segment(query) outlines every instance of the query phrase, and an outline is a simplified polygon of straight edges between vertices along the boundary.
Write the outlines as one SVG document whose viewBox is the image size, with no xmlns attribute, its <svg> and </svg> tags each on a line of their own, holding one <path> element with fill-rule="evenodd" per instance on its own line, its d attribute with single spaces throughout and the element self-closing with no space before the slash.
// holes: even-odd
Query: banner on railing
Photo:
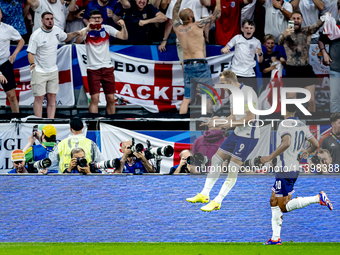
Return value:
<svg viewBox="0 0 340 255">
<path fill-rule="evenodd" d="M 184 93 L 184 84 L 182 67 L 178 61 L 163 62 L 148 60 L 132 57 L 116 53 L 110 52 L 111 58 L 114 68 L 116 96 L 122 99 L 126 104 L 139 105 L 151 112 L 156 112 L 167 111 L 173 109 L 179 109 Z M 230 69 L 231 61 L 233 53 L 228 54 L 206 58 L 210 66 L 213 79 L 213 83 L 219 83 L 219 73 L 224 70 Z M 85 45 L 76 45 L 78 60 L 85 90 L 89 98 L 86 66 L 87 64 L 87 58 Z M 100 105 L 106 106 L 105 96 L 101 89 L 100 100 Z M 224 91 L 220 91 L 223 99 Z"/>
<path fill-rule="evenodd" d="M 71 106 L 75 105 L 73 84 L 72 77 L 72 49 L 72 45 L 67 45 L 58 49 L 57 56 L 57 64 L 59 71 L 59 91 L 56 97 L 56 106 Z M 33 106 L 34 98 L 32 94 L 31 87 L 31 78 L 29 70 L 30 66 L 28 65 L 18 67 L 14 70 L 16 83 L 17 83 L 16 94 L 20 106 Z M 0 105 L 2 106 L 9 105 L 9 102 L 3 89 L 0 85 Z M 43 105 L 46 106 L 46 100 L 44 100 Z"/>
</svg>

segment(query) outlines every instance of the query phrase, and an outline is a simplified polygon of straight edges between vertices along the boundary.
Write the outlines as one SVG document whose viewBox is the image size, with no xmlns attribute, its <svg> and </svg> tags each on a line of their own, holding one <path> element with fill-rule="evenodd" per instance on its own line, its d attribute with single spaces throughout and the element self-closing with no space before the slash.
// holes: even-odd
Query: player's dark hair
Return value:
<svg viewBox="0 0 340 255">
<path fill-rule="evenodd" d="M 340 120 L 340 113 L 338 112 L 331 114 L 330 118 L 330 122 L 332 123 L 338 120 L 339 118 Z"/>
<path fill-rule="evenodd" d="M 94 15 L 101 15 L 102 17 L 102 13 L 97 9 L 95 9 L 90 12 L 90 17 L 92 17 Z"/>
<path fill-rule="evenodd" d="M 53 17 L 53 13 L 49 12 L 44 12 L 43 14 L 42 12 L 41 18 L 43 19 L 45 15 L 52 15 Z"/>
<path fill-rule="evenodd" d="M 291 113 L 295 113 L 297 110 L 297 106 L 294 104 L 287 104 L 286 107 L 286 111 Z"/>
<path fill-rule="evenodd" d="M 297 11 L 293 11 L 291 17 L 293 14 L 297 14 L 301 15 L 302 19 L 303 17 L 303 16 L 301 12 L 296 10 Z"/>
<path fill-rule="evenodd" d="M 337 6 L 338 12 L 340 9 L 340 1 L 338 1 Z"/>
<path fill-rule="evenodd" d="M 255 26 L 255 22 L 251 20 L 247 19 L 243 20 L 242 24 L 242 28 L 247 22 L 248 24 L 248 25 L 256 27 Z"/>
</svg>

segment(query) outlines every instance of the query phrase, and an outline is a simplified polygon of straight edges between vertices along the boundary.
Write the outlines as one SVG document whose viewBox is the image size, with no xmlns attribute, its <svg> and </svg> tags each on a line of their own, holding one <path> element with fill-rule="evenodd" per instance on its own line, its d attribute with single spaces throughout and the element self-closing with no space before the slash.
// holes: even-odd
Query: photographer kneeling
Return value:
<svg viewBox="0 0 340 255">
<path fill-rule="evenodd" d="M 187 158 L 190 156 L 194 157 L 193 156 L 193 154 L 189 151 L 191 150 L 183 150 L 179 155 L 180 160 L 180 164 L 175 166 L 171 167 L 170 172 L 169 174 L 188 173 L 200 173 L 196 170 L 196 166 L 194 164 L 190 164 L 195 162 L 187 162 Z"/>
<path fill-rule="evenodd" d="M 89 164 L 88 163 L 85 156 L 85 151 L 81 148 L 75 148 L 71 150 L 71 160 L 69 166 L 62 172 L 65 173 L 78 173 L 89 174 L 91 173 Z"/>
<path fill-rule="evenodd" d="M 154 171 L 153 167 L 148 161 L 145 157 L 144 152 L 132 152 L 131 148 L 132 144 L 132 140 L 127 140 L 129 141 L 124 141 L 122 144 L 121 151 L 123 152 L 123 156 L 119 159 L 120 161 L 120 168 L 116 169 L 115 168 L 115 173 L 131 173 L 135 174 L 150 173 L 154 173 Z"/>
</svg>

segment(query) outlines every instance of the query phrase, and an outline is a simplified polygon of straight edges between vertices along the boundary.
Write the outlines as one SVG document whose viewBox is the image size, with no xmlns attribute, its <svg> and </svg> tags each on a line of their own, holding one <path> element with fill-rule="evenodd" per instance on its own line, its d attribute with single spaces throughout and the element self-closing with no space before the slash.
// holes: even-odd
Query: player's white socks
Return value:
<svg viewBox="0 0 340 255">
<path fill-rule="evenodd" d="M 201 192 L 201 194 L 205 196 L 209 196 L 209 194 L 212 188 L 219 177 L 221 172 L 221 166 L 223 162 L 223 161 L 216 153 L 212 158 L 210 170 L 207 176 L 204 188 L 203 189 Z"/>
<path fill-rule="evenodd" d="M 214 200 L 215 202 L 220 203 L 222 202 L 225 197 L 229 192 L 235 184 L 237 179 L 239 168 L 240 170 L 240 166 L 237 164 L 231 161 L 230 162 L 228 167 L 229 173 L 228 171 L 228 176 L 221 189 L 218 195 Z"/>
<path fill-rule="evenodd" d="M 298 197 L 289 201 L 286 205 L 286 209 L 288 213 L 289 212 L 296 209 L 300 209 L 314 203 L 319 203 L 320 199 L 318 195 L 310 197 Z"/>
<path fill-rule="evenodd" d="M 280 234 L 282 222 L 282 213 L 280 208 L 278 207 L 280 206 L 274 206 L 276 207 L 271 207 L 272 213 L 272 230 L 273 232 L 271 240 L 275 240 L 275 241 L 279 239 L 280 238 Z"/>
</svg>

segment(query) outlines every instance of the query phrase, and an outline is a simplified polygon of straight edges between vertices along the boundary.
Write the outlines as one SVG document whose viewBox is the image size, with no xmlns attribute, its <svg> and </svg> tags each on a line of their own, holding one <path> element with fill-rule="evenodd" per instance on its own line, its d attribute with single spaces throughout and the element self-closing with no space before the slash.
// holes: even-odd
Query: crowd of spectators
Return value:
<svg viewBox="0 0 340 255">
<path fill-rule="evenodd" d="M 27 44 L 32 32 L 41 27 L 41 14 L 47 11 L 53 13 L 55 25 L 67 32 L 72 32 L 80 30 L 88 25 L 91 11 L 97 9 L 102 13 L 103 23 L 120 29 L 117 20 L 123 19 L 127 25 L 129 35 L 128 44 L 143 44 L 158 43 L 162 52 L 167 44 L 175 44 L 174 35 L 172 28 L 172 16 L 173 8 L 177 0 L 53 0 L 0 0 L 0 7 L 3 13 L 3 22 L 14 27 L 24 38 Z M 328 12 L 337 20 L 338 16 L 337 7 L 338 0 L 237 0 L 233 1 L 223 0 L 221 4 L 222 8 L 221 18 L 214 24 L 205 30 L 206 43 L 216 44 L 225 46 L 235 36 L 241 33 L 241 23 L 247 19 L 254 21 L 257 32 L 253 35 L 263 43 L 265 37 L 257 35 L 273 34 L 277 43 L 278 38 L 286 29 L 293 11 L 300 11 L 303 17 L 302 28 L 315 24 L 320 16 Z M 209 16 L 214 11 L 216 0 L 186 0 L 181 3 L 180 9 L 189 8 L 194 11 L 195 21 Z M 312 37 L 317 39 L 320 34 L 316 33 Z M 265 13 L 261 18 L 256 17 L 260 14 Z M 115 40 L 115 42 L 123 43 L 125 42 Z"/>
</svg>

